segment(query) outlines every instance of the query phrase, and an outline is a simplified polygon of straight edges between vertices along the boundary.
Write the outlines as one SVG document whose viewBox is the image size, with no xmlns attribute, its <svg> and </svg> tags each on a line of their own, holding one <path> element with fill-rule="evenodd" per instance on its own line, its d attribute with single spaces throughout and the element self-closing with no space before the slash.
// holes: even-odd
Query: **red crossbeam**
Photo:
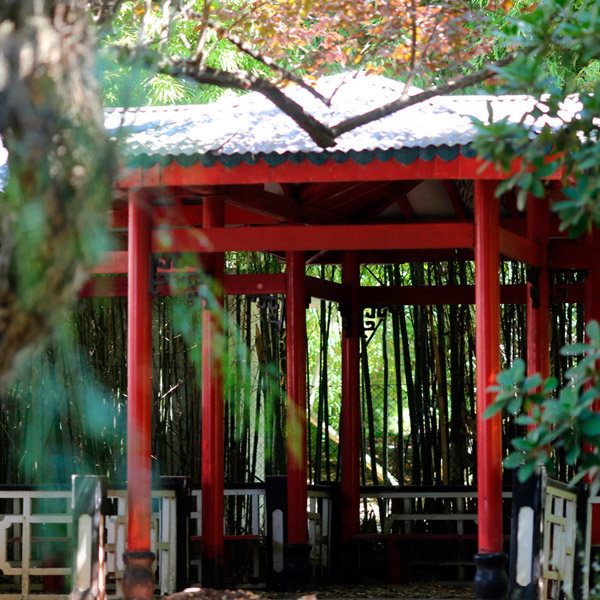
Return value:
<svg viewBox="0 0 600 600">
<path fill-rule="evenodd" d="M 428 224 L 381 224 L 371 225 L 265 226 L 230 228 L 212 228 L 208 229 L 188 228 L 154 231 L 153 244 L 153 252 L 207 252 L 256 251 L 363 250 L 404 249 L 428 249 L 473 248 L 473 225 L 469 223 L 430 223 Z"/>
</svg>

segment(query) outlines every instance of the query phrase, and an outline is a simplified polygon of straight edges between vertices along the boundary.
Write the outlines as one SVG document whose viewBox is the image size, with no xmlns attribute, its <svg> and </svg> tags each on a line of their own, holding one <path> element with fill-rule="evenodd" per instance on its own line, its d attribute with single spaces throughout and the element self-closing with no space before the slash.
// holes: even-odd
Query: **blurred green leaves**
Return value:
<svg viewBox="0 0 600 600">
<path fill-rule="evenodd" d="M 532 108 L 516 123 L 504 119 L 493 122 L 493 114 L 489 123 L 473 120 L 480 134 L 474 144 L 480 155 L 506 172 L 519 163 L 516 171 L 498 187 L 498 195 L 515 189 L 519 209 L 524 210 L 528 194 L 541 198 L 545 193 L 545 178 L 557 172 L 562 176 L 564 197 L 551 208 L 560 215 L 562 229 L 569 230 L 571 237 L 577 237 L 591 230 L 594 222 L 600 228 L 600 153 L 597 116 L 600 112 L 600 86 L 598 82 L 600 47 L 597 42 L 600 35 L 599 4 L 592 0 L 569 2 L 565 0 L 544 0 L 531 7 L 521 6 L 521 12 L 513 12 L 505 25 L 504 33 L 512 36 L 521 53 L 513 63 L 497 69 L 499 85 L 496 92 L 508 94 L 529 94 L 533 101 Z M 566 112 L 574 112 L 574 118 L 567 117 Z"/>
<path fill-rule="evenodd" d="M 553 473 L 552 451 L 559 448 L 564 451 L 567 464 L 578 469 L 577 481 L 589 474 L 594 494 L 600 486 L 600 481 L 595 476 L 600 465 L 600 413 L 594 410 L 594 404 L 600 397 L 600 373 L 598 369 L 600 358 L 600 327 L 597 321 L 590 321 L 586 329 L 589 341 L 562 348 L 561 355 L 579 357 L 578 363 L 566 372 L 566 382 L 561 387 L 555 377 L 543 381 L 539 374 L 526 376 L 525 363 L 520 359 L 515 360 L 511 368 L 503 371 L 496 377 L 497 385 L 490 387 L 490 391 L 496 392 L 496 397 L 483 416 L 488 418 L 502 411 L 516 415 L 516 423 L 528 427 L 525 435 L 511 440 L 514 451 L 505 458 L 504 465 L 508 468 L 519 468 L 518 477 L 524 482 L 540 464 L 545 466 L 549 473 Z"/>
</svg>

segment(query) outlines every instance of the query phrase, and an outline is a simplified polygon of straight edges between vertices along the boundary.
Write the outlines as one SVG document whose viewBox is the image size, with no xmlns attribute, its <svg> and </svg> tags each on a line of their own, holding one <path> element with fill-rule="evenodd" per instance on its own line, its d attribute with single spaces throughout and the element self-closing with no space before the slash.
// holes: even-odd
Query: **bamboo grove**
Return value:
<svg viewBox="0 0 600 600">
<path fill-rule="evenodd" d="M 361 481 L 363 485 L 400 484 L 424 485 L 476 483 L 474 306 L 466 305 L 444 306 L 442 295 L 435 306 L 399 306 L 364 311 L 361 347 Z M 67 482 L 71 473 L 88 472 L 107 475 L 112 482 L 125 481 L 127 389 L 126 356 L 126 298 L 82 299 L 57 336 L 23 371 L 19 381 L 1 397 L 0 442 L 2 481 L 12 483 Z M 225 423 L 226 482 L 259 482 L 269 475 L 285 474 L 285 326 L 282 297 L 265 309 L 250 296 L 230 296 L 226 302 L 227 325 Z M 153 307 L 153 466 L 155 475 L 187 475 L 199 483 L 201 452 L 201 302 L 180 297 L 155 299 Z M 314 299 L 308 309 L 308 471 L 312 484 L 340 480 L 339 443 L 341 381 L 340 348 L 342 332 L 338 305 Z M 469 262 L 362 266 L 361 285 L 473 285 L 475 267 Z M 563 345 L 584 339 L 582 305 L 553 302 L 551 324 L 551 369 L 560 380 L 572 360 L 557 352 Z M 525 306 L 508 303 L 502 307 L 502 367 L 508 366 L 516 356 L 526 357 Z M 283 265 L 272 256 L 230 255 L 226 265 L 230 273 L 283 271 Z M 525 284 L 525 267 L 506 262 L 501 264 L 501 284 Z M 309 274 L 336 281 L 341 277 L 339 265 L 308 266 Z M 581 283 L 584 273 L 554 273 L 554 283 Z M 505 441 L 518 435 L 517 424 L 505 418 Z M 559 477 L 569 477 L 559 452 L 555 457 Z"/>
</svg>

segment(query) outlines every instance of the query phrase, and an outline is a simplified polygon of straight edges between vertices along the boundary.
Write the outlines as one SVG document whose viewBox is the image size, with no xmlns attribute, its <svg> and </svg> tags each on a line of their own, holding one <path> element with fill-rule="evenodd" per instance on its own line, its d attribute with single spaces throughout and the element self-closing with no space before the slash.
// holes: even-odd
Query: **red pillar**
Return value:
<svg viewBox="0 0 600 600">
<path fill-rule="evenodd" d="M 127 526 L 127 552 L 123 555 L 126 568 L 122 582 L 122 589 L 124 598 L 151 599 L 155 588 L 152 567 L 154 556 L 151 552 L 151 462 L 152 354 L 152 307 L 149 283 L 150 273 L 151 202 L 145 190 L 132 190 L 129 195 L 128 256 L 128 394 L 127 435 L 127 485 L 128 503 Z"/>
<path fill-rule="evenodd" d="M 307 349 L 306 326 L 306 300 L 305 255 L 300 251 L 286 252 L 287 322 L 287 389 L 288 393 L 287 418 L 288 531 L 288 544 L 306 544 L 308 540 L 307 521 L 307 472 L 306 439 L 306 361 Z"/>
<path fill-rule="evenodd" d="M 502 437 L 501 418 L 500 414 L 488 419 L 483 419 L 483 413 L 493 400 L 494 394 L 487 391 L 488 386 L 494 384 L 500 365 L 499 222 L 499 204 L 495 194 L 496 183 L 492 181 L 475 181 L 475 269 L 476 325 L 477 391 L 477 479 L 478 501 L 478 554 L 475 558 L 477 569 L 475 580 L 475 590 L 478 598 L 503 598 L 507 589 L 507 579 L 504 567 L 506 558 L 503 552 L 502 509 Z"/>
<path fill-rule="evenodd" d="M 127 526 L 127 549 L 131 552 L 150 552 L 151 497 L 151 416 L 152 394 L 151 370 L 152 364 L 152 340 L 151 301 L 149 281 L 150 271 L 150 248 L 151 214 L 146 192 L 140 189 L 129 193 L 128 262 L 128 409 L 127 432 L 128 515 Z"/>
<path fill-rule="evenodd" d="M 286 314 L 287 330 L 286 334 L 287 352 L 287 534 L 287 543 L 285 547 L 285 576 L 286 586 L 290 591 L 304 588 L 307 583 L 310 547 L 308 543 L 307 516 L 307 479 L 306 368 L 307 343 L 306 332 L 306 301 L 305 256 L 302 251 L 287 251 L 286 256 L 286 287 L 287 299 Z"/>
<path fill-rule="evenodd" d="M 360 525 L 360 379 L 359 344 L 360 340 L 361 316 L 359 304 L 359 265 L 357 253 L 353 251 L 343 253 L 342 264 L 342 283 L 349 287 L 348 302 L 343 308 L 342 369 L 341 441 L 342 539 L 343 544 L 349 544 L 359 532 Z"/>
<path fill-rule="evenodd" d="M 549 211 L 549 203 L 548 198 L 542 198 L 529 197 L 527 208 L 527 232 L 528 238 L 539 246 L 540 252 L 540 267 L 531 269 L 528 286 L 527 303 L 527 371 L 529 375 L 540 373 L 544 379 L 549 377 L 550 312 L 550 279 L 548 265 Z"/>
<path fill-rule="evenodd" d="M 222 355 L 224 350 L 223 318 L 224 260 L 224 253 L 214 253 L 205 261 L 205 267 L 212 277 L 211 297 L 204 308 L 202 316 L 202 513 L 202 587 L 222 588 L 224 584 L 224 516 L 223 500 L 224 492 L 224 405 Z M 203 228 L 224 227 L 224 203 L 221 197 L 204 197 L 202 207 Z"/>
</svg>

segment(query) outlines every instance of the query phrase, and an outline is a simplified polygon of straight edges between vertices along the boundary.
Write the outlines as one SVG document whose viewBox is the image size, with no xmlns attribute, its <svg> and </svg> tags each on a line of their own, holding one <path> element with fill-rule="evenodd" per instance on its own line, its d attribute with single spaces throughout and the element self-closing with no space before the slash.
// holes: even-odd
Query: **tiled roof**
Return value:
<svg viewBox="0 0 600 600">
<path fill-rule="evenodd" d="M 473 140 L 476 130 L 469 117 L 473 116 L 485 121 L 488 117 L 488 103 L 492 109 L 495 121 L 505 117 L 518 123 L 524 114 L 532 108 L 534 100 L 525 96 L 444 96 L 431 99 L 354 130 L 339 137 L 336 146 L 325 151 L 316 145 L 305 132 L 261 94 L 255 92 L 205 105 L 148 107 L 124 110 L 112 109 L 106 111 L 105 127 L 120 142 L 124 155 L 129 162 L 136 162 L 136 157 L 145 157 L 145 164 L 179 156 L 187 164 L 208 156 L 211 160 L 262 155 L 324 154 L 321 160 L 334 154 L 411 149 L 450 147 L 465 147 Z M 398 98 L 403 90 L 404 84 L 379 76 L 356 74 L 345 74 L 322 78 L 315 87 L 325 96 L 334 95 L 329 108 L 305 90 L 293 85 L 287 93 L 324 124 L 333 125 L 348 117 L 363 113 Z M 576 107 L 575 100 L 566 110 L 571 113 Z"/>
</svg>

